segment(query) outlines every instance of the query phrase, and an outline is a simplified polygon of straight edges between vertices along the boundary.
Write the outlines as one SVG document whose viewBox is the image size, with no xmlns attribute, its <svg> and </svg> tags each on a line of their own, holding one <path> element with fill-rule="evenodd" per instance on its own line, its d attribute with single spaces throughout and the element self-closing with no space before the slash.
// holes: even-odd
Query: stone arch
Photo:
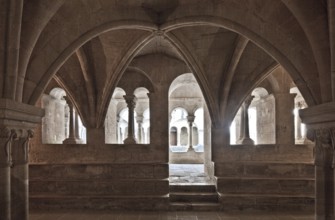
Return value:
<svg viewBox="0 0 335 220">
<path fill-rule="evenodd" d="M 149 24 L 145 22 L 135 22 L 130 20 L 128 21 L 116 21 L 105 24 L 100 25 L 86 32 L 74 41 L 67 46 L 64 50 L 60 52 L 58 56 L 47 70 L 43 75 L 34 89 L 30 97 L 25 97 L 29 100 L 22 100 L 31 104 L 35 104 L 39 97 L 41 92 L 42 92 L 52 77 L 57 71 L 74 52 L 88 41 L 102 33 L 109 31 L 123 29 L 135 29 L 151 31 L 155 30 L 155 26 Z M 132 58 L 132 55 L 136 53 L 139 50 L 151 39 L 152 35 L 149 35 L 134 45 L 134 46 L 125 57 L 127 58 L 123 62 L 123 64 L 129 64 Z M 124 66 L 119 68 L 120 73 L 115 75 L 116 80 L 112 81 L 115 83 L 119 80 L 124 70 Z"/>
<path fill-rule="evenodd" d="M 306 84 L 301 74 L 291 61 L 281 50 L 271 43 L 271 39 L 266 36 L 261 35 L 256 32 L 242 23 L 235 22 L 229 18 L 216 16 L 209 17 L 205 15 L 199 15 L 190 19 L 186 17 L 177 18 L 172 21 L 168 21 L 161 26 L 161 30 L 164 32 L 168 32 L 175 29 L 195 25 L 209 25 L 226 28 L 247 37 L 249 39 L 255 43 L 278 61 L 291 75 L 298 85 L 303 94 L 305 94 L 307 102 L 313 105 L 321 101 Z M 158 29 L 155 25 L 145 22 L 138 22 L 134 25 L 131 20 L 123 22 L 116 21 L 106 23 L 106 24 L 95 27 L 83 34 L 81 38 L 74 41 L 65 48 L 52 64 L 39 82 L 33 93 L 29 99 L 29 103 L 35 103 L 40 93 L 52 75 L 74 50 L 93 37 L 108 30 L 123 28 L 138 28 L 143 30 L 147 30 L 150 32 Z M 206 85 L 206 79 L 202 74 L 195 70 L 194 72 L 199 80 L 199 83 L 203 89 L 205 91 L 209 91 L 208 82 Z M 216 110 L 211 110 L 213 106 L 216 106 L 214 99 L 213 102 L 210 106 L 210 113 Z M 188 63 L 192 66 L 197 66 L 196 62 L 191 63 L 192 57 Z M 209 93 L 205 92 L 205 96 L 206 100 L 210 97 Z"/>
</svg>

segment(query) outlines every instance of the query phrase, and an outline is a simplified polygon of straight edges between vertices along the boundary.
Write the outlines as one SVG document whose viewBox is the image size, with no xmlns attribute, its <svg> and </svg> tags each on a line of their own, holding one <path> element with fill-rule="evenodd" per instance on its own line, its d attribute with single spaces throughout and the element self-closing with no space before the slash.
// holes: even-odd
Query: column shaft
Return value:
<svg viewBox="0 0 335 220">
<path fill-rule="evenodd" d="M 193 130 L 193 123 L 195 119 L 195 116 L 194 115 L 190 115 L 186 117 L 188 118 L 187 119 L 189 127 L 188 142 L 189 146 L 188 151 L 192 150 L 194 151 L 192 140 Z"/>
<path fill-rule="evenodd" d="M 136 144 L 136 140 L 134 134 L 134 111 L 136 103 L 136 97 L 133 95 L 125 95 L 124 97 L 127 104 L 128 110 L 128 135 L 126 139 L 124 141 L 125 144 Z"/>
<path fill-rule="evenodd" d="M 137 115 L 136 120 L 138 124 L 138 130 L 137 134 L 138 132 L 137 142 L 140 143 L 144 143 L 143 133 L 142 130 L 143 130 L 142 127 L 143 120 L 143 116 L 138 116 Z"/>
<path fill-rule="evenodd" d="M 11 131 L 7 128 L 3 127 L 0 131 L 0 136 L 1 134 L 0 141 L 0 196 L 0 213 L 3 220 L 11 220 L 11 177 L 10 179 L 11 173 L 10 175 L 11 155 L 12 143 L 13 139 L 16 135 L 15 131 Z"/>
<path fill-rule="evenodd" d="M 75 110 L 74 111 L 74 107 L 71 101 L 66 95 L 65 98 L 65 99 L 69 107 L 69 137 L 63 141 L 63 144 L 82 144 L 83 142 L 79 137 L 79 116 Z"/>
<path fill-rule="evenodd" d="M 13 141 L 13 148 L 12 152 L 13 158 L 13 163 L 11 173 L 11 220 L 29 220 L 29 189 L 28 185 L 29 181 L 28 166 L 28 161 L 29 141 L 31 137 L 32 139 L 33 134 L 31 130 L 21 132 L 20 137 Z"/>
<path fill-rule="evenodd" d="M 238 144 L 253 145 L 254 143 L 254 141 L 250 138 L 249 127 L 249 120 L 248 109 L 254 96 L 249 96 L 243 103 L 241 107 L 241 124 L 240 137 L 238 141 L 237 142 Z"/>
</svg>

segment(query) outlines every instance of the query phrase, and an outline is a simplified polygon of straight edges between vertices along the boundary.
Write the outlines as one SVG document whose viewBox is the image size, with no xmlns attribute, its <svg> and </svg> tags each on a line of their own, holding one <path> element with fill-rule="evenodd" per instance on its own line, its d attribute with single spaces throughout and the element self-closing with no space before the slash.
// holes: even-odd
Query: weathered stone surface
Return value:
<svg viewBox="0 0 335 220">
<path fill-rule="evenodd" d="M 147 209 L 157 209 L 166 206 L 166 198 L 154 197 L 147 205 L 142 197 L 137 200 L 129 196 L 121 196 L 134 184 L 143 194 L 152 190 L 164 191 L 167 183 L 169 156 L 169 118 L 171 108 L 185 106 L 190 120 L 200 102 L 205 111 L 204 150 L 203 161 L 208 175 L 214 180 L 214 173 L 219 178 L 218 191 L 224 190 L 220 185 L 223 178 L 233 178 L 250 191 L 258 190 L 257 181 L 266 189 L 300 192 L 300 187 L 309 189 L 313 184 L 301 182 L 314 178 L 310 168 L 304 167 L 315 160 L 316 174 L 317 219 L 332 219 L 334 215 L 334 195 L 334 108 L 335 92 L 334 1 L 287 1 L 250 0 L 240 1 L 190 1 L 186 0 L 154 1 L 150 0 L 122 1 L 101 0 L 97 1 L 41 1 L 1 0 L 0 16 L 0 127 L 7 126 L 18 133 L 18 139 L 25 137 L 28 130 L 39 123 L 44 111 L 37 107 L 43 94 L 49 94 L 52 89 L 62 87 L 87 130 L 87 144 L 80 145 L 64 144 L 57 145 L 42 144 L 42 135 L 40 128 L 29 155 L 29 162 L 46 168 L 32 169 L 33 190 L 48 190 L 39 185 L 42 181 L 50 181 L 44 186 L 70 192 L 75 185 L 82 181 L 82 189 L 97 190 L 87 183 L 96 181 L 99 187 L 110 190 L 102 181 L 109 180 L 123 199 L 110 201 L 104 207 L 104 199 L 94 198 L 68 198 L 64 200 L 54 197 L 44 203 L 34 196 L 34 201 L 41 207 L 58 206 L 64 208 L 68 206 L 87 208 L 96 206 L 102 208 L 133 207 Z M 105 140 L 115 140 L 117 125 L 105 131 L 104 124 L 109 103 L 117 87 L 123 89 L 128 97 L 137 95 L 135 91 L 140 88 L 148 90 L 147 104 L 150 114 L 150 126 L 147 130 L 147 143 L 135 144 L 133 111 L 128 115 L 127 130 L 132 139 L 125 144 L 105 144 Z M 1 135 L 0 164 L 0 210 L 6 220 L 11 220 L 10 202 L 12 195 L 18 204 L 19 214 L 13 218 L 21 220 L 28 217 L 22 210 L 27 205 L 27 147 L 18 153 L 22 157 L 15 161 L 8 149 L 13 140 Z M 274 99 L 271 105 L 264 104 L 255 115 L 264 125 L 258 124 L 260 143 L 271 142 L 267 145 L 245 145 L 229 146 L 229 128 L 241 105 L 256 87 L 265 89 Z M 260 208 L 266 210 L 284 209 L 286 205 L 300 209 L 302 204 L 311 205 L 313 198 L 269 195 L 232 197 L 231 209 L 239 204 L 242 209 Z M 294 146 L 293 95 L 288 93 L 292 87 L 297 87 L 307 104 L 301 115 L 316 143 L 314 158 L 312 146 Z M 195 80 L 189 84 L 189 89 L 181 90 L 172 82 L 183 74 L 194 75 Z M 59 142 L 66 129 L 65 121 L 59 122 L 52 120 L 55 124 L 50 138 Z M 189 135 L 181 135 L 188 146 L 192 147 L 193 120 L 188 121 Z M 123 103 L 110 111 L 114 114 L 122 107 Z M 254 182 L 243 185 L 247 178 L 254 178 Z M 179 98 L 176 102 L 168 98 Z M 201 88 L 195 93 L 194 87 Z M 142 116 L 137 114 L 139 123 Z M 51 181 L 60 181 L 59 185 Z"/>
</svg>

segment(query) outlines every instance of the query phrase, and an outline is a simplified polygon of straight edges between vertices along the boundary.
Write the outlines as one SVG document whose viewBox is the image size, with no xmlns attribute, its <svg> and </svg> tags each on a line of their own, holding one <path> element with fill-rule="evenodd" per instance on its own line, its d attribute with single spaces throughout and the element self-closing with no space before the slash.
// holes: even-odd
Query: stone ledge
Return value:
<svg viewBox="0 0 335 220">
<path fill-rule="evenodd" d="M 35 124 L 40 123 L 42 118 L 44 115 L 44 109 L 39 108 L 34 106 L 22 103 L 7 99 L 0 99 L 0 120 L 5 124 L 9 123 L 9 125 L 11 121 L 15 121 Z"/>
<path fill-rule="evenodd" d="M 301 109 L 299 112 L 299 116 L 301 117 L 302 123 L 309 124 L 309 125 L 314 124 L 326 124 L 330 123 L 334 124 L 335 122 L 335 113 L 334 115 L 335 109 L 335 102 L 328 102 L 330 103 L 326 103 L 315 106 L 312 106 L 305 109 Z"/>
</svg>

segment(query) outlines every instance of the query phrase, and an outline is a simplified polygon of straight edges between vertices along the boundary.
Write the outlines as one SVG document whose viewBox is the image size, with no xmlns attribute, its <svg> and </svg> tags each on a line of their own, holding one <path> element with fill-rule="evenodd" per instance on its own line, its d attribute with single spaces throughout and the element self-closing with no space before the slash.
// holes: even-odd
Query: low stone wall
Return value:
<svg viewBox="0 0 335 220">
<path fill-rule="evenodd" d="M 215 161 L 215 174 L 218 194 L 220 203 L 225 210 L 242 210 L 291 211 L 298 211 L 300 210 L 314 212 L 315 196 L 315 169 L 313 163 L 313 145 L 294 145 L 290 146 L 284 145 L 262 145 L 248 146 L 236 145 L 218 149 L 214 155 Z"/>
<path fill-rule="evenodd" d="M 37 145 L 33 146 L 30 152 L 30 164 L 29 168 L 30 174 L 30 207 L 33 209 L 37 208 L 50 209 L 59 208 L 80 209 L 84 208 L 95 209 L 116 209 L 147 210 L 168 209 L 169 179 L 169 171 L 167 158 L 168 156 L 168 150 L 159 149 L 152 145 L 89 145 Z"/>
<path fill-rule="evenodd" d="M 204 153 L 202 152 L 191 151 L 183 152 L 171 152 L 170 150 L 169 157 L 169 163 L 174 164 L 204 164 Z"/>
</svg>

